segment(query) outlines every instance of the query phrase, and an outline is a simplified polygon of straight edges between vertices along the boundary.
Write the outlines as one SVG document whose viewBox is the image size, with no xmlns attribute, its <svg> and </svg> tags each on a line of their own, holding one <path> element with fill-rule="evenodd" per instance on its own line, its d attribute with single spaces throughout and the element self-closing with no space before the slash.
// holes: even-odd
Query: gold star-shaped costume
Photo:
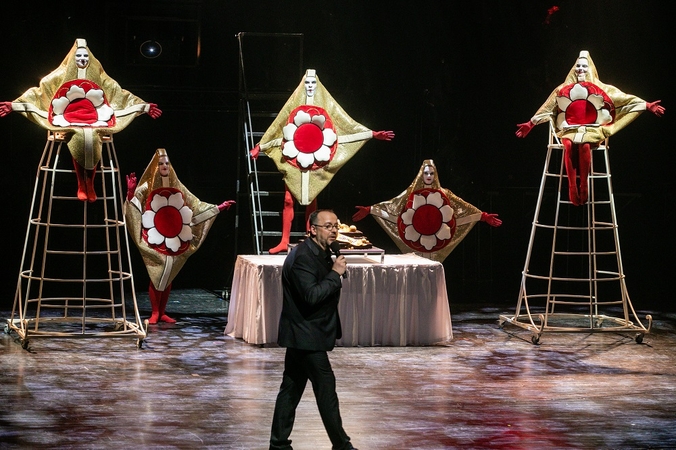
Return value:
<svg viewBox="0 0 676 450">
<path fill-rule="evenodd" d="M 300 204 L 308 206 L 328 184 L 336 173 L 359 151 L 366 141 L 373 137 L 373 131 L 353 120 L 340 106 L 320 82 L 313 69 L 308 69 L 305 76 L 279 113 L 274 121 L 262 137 L 259 145 L 261 150 L 273 160 L 277 168 L 282 174 L 287 188 Z M 302 170 L 299 165 L 291 164 L 283 153 L 284 137 L 284 127 L 289 123 L 291 115 L 301 105 L 312 105 L 320 107 L 329 115 L 328 119 L 333 123 L 337 137 L 337 146 L 328 163 Z M 304 84 L 306 77 L 315 77 L 317 84 L 313 95 L 308 97 Z"/>
<path fill-rule="evenodd" d="M 18 112 L 44 128 L 54 132 L 64 132 L 71 137 L 68 143 L 70 152 L 79 165 L 88 170 L 95 169 L 101 157 L 101 136 L 109 135 L 122 131 L 136 116 L 149 111 L 149 104 L 127 91 L 121 88 L 119 84 L 105 73 L 100 63 L 88 49 L 85 39 L 77 39 L 66 57 L 57 69 L 41 79 L 39 86 L 29 89 L 21 96 L 12 102 L 12 111 Z M 50 119 L 54 116 L 50 108 L 55 96 L 64 84 L 75 80 L 88 80 L 102 89 L 108 103 L 114 111 L 115 118 L 113 126 L 56 126 Z M 84 68 L 79 68 L 76 63 L 75 53 L 79 48 L 86 48 L 89 54 L 89 64 Z"/>
<path fill-rule="evenodd" d="M 169 174 L 166 178 L 160 175 L 158 167 L 159 157 L 168 155 L 165 149 L 158 149 L 139 181 L 131 200 L 125 202 L 125 218 L 129 233 L 140 251 L 151 281 L 158 291 L 164 291 L 171 283 L 189 257 L 201 246 L 219 211 L 218 206 L 201 201 L 186 188 L 179 180 L 171 164 Z M 185 203 L 192 211 L 192 219 L 190 225 L 192 232 L 192 239 L 175 254 L 169 250 L 158 251 L 157 247 L 149 244 L 143 237 L 143 226 L 142 215 L 146 211 L 147 199 L 163 188 L 172 188 L 181 192 Z"/>
<path fill-rule="evenodd" d="M 432 160 L 425 160 L 412 184 L 404 191 L 395 198 L 370 206 L 370 213 L 403 253 L 415 253 L 423 257 L 437 261 L 442 262 L 465 237 L 482 217 L 482 211 L 455 195 L 452 191 L 441 187 L 435 165 Z M 402 214 L 410 209 L 409 201 L 417 194 L 419 195 L 433 190 L 440 191 L 448 200 L 447 204 L 453 209 L 454 229 L 449 239 L 441 239 L 437 240 L 439 248 L 431 252 L 423 251 L 420 246 L 411 247 L 400 228 Z M 434 168 L 434 178 L 432 184 L 424 184 L 424 169 L 428 166 Z"/>
<path fill-rule="evenodd" d="M 559 105 L 561 91 L 566 87 L 578 83 L 575 64 L 570 70 L 564 82 L 555 89 L 531 119 L 532 123 L 536 125 L 551 120 L 556 124 L 556 130 L 558 138 L 565 138 L 577 144 L 582 143 L 597 144 L 614 134 L 636 119 L 640 113 L 646 110 L 646 102 L 637 96 L 626 94 L 614 86 L 603 83 L 599 80 L 597 70 L 588 51 L 582 50 L 579 58 L 586 58 L 588 62 L 588 70 L 585 80 L 601 89 L 610 99 L 614 108 L 614 117 L 611 123 L 603 124 L 586 124 L 578 125 L 561 123 L 564 118 Z"/>
</svg>

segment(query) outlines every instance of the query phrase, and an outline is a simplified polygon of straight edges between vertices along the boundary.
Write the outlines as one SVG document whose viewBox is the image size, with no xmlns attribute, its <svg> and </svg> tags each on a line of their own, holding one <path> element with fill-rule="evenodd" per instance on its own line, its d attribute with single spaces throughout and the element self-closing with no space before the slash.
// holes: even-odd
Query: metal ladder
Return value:
<svg viewBox="0 0 676 450">
<path fill-rule="evenodd" d="M 303 73 L 302 60 L 302 34 L 294 33 L 263 33 L 241 32 L 237 34 L 239 48 L 239 89 L 240 95 L 239 118 L 242 137 L 238 154 L 246 161 L 246 174 L 245 178 L 247 202 L 250 211 L 254 253 L 259 255 L 268 253 L 266 249 L 278 244 L 272 240 L 281 238 L 281 214 L 285 190 L 282 176 L 272 161 L 262 151 L 258 159 L 252 159 L 249 154 L 273 121 L 296 86 Z M 285 53 L 292 53 L 297 51 L 298 66 L 289 62 L 285 75 L 275 79 L 276 73 L 261 81 L 261 72 L 265 69 L 255 66 L 265 63 L 267 69 L 281 66 L 265 60 Z M 292 231 L 290 236 L 304 236 L 304 226 L 302 231 Z M 242 177 L 238 174 L 237 192 L 239 197 Z M 239 230 L 239 206 L 236 213 L 236 230 Z M 245 54 L 252 57 L 245 64 Z M 240 161 L 238 169 L 243 166 Z"/>
<path fill-rule="evenodd" d="M 28 349 L 29 341 L 35 338 L 96 337 L 134 338 L 139 349 L 148 333 L 140 318 L 135 294 L 128 238 L 120 201 L 123 197 L 117 158 L 112 136 L 103 136 L 103 155 L 94 181 L 100 188 L 97 200 L 91 203 L 80 201 L 76 195 L 76 183 L 66 136 L 62 133 L 48 132 L 47 141 L 38 168 L 12 312 L 5 326 L 5 332 L 17 334 L 23 348 Z M 134 319 L 127 320 L 127 308 Z"/>
<path fill-rule="evenodd" d="M 532 332 L 531 341 L 537 345 L 543 332 L 636 332 L 635 339 L 639 344 L 651 328 L 652 317 L 647 315 L 648 326 L 643 326 L 632 305 L 628 292 L 623 268 L 608 153 L 608 139 L 593 149 L 589 180 L 589 200 L 585 206 L 573 206 L 569 200 L 562 198 L 562 193 L 567 191 L 567 176 L 565 172 L 563 146 L 550 123 L 548 148 L 534 216 L 515 314 L 511 315 L 500 315 L 499 324 L 501 328 L 507 323 Z"/>
</svg>

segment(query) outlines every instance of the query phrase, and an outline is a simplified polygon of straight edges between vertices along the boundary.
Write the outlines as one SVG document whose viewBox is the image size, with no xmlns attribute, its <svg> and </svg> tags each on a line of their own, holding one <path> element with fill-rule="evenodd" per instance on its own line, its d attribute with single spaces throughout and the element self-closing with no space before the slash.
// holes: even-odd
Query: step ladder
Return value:
<svg viewBox="0 0 676 450">
<path fill-rule="evenodd" d="M 246 174 L 243 178 L 238 174 L 237 192 L 239 200 L 242 181 L 246 184 L 246 200 L 250 213 L 254 252 L 259 255 L 268 253 L 268 249 L 278 244 L 281 236 L 281 219 L 285 190 L 282 175 L 271 160 L 262 151 L 256 160 L 250 158 L 250 152 L 260 140 L 296 87 L 304 72 L 302 63 L 303 33 L 267 33 L 239 32 L 237 36 L 239 47 L 239 120 L 242 137 L 239 147 L 239 167 L 245 166 Z M 305 235 L 305 223 L 295 219 L 290 237 L 300 237 Z M 236 230 L 239 229 L 239 206 L 236 211 Z M 294 217 L 304 217 L 305 211 L 294 211 Z M 247 164 L 241 164 L 241 159 L 245 160 Z"/>
<path fill-rule="evenodd" d="M 123 197 L 117 159 L 112 136 L 103 136 L 102 159 L 94 180 L 98 197 L 94 202 L 82 202 L 77 197 L 77 183 L 71 155 L 66 144 L 67 136 L 49 131 L 37 173 L 12 312 L 5 326 L 5 333 L 16 333 L 23 348 L 27 349 L 31 340 L 37 338 L 71 338 L 78 337 L 133 338 L 140 349 L 147 333 L 147 325 L 142 324 L 136 301 L 127 235 L 120 201 Z"/>
<path fill-rule="evenodd" d="M 632 305 L 627 289 L 622 262 L 608 151 L 608 139 L 593 150 L 589 179 L 589 200 L 584 206 L 574 206 L 568 199 L 563 146 L 550 123 L 548 148 L 534 216 L 515 314 L 499 316 L 499 327 L 510 324 L 532 332 L 531 341 L 537 345 L 543 332 L 635 332 L 635 342 L 640 343 L 651 328 L 652 316 L 646 315 L 647 327 L 640 321 Z"/>
</svg>

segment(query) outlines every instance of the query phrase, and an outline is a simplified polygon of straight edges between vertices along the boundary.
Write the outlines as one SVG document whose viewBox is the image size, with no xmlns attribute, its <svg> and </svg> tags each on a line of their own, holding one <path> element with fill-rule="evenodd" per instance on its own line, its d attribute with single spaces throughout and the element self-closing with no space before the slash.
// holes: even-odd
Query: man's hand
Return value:
<svg viewBox="0 0 676 450">
<path fill-rule="evenodd" d="M 346 271 L 347 266 L 346 259 L 344 255 L 340 255 L 338 256 L 337 256 L 332 267 L 332 271 L 333 270 L 336 272 L 342 277 L 343 275 Z"/>
<path fill-rule="evenodd" d="M 357 212 L 353 214 L 352 219 L 352 220 L 356 222 L 361 220 L 370 214 L 370 211 L 371 207 L 369 206 L 355 206 L 358 210 Z"/>
<path fill-rule="evenodd" d="M 524 123 L 518 124 L 517 125 L 518 128 L 516 132 L 516 136 L 520 138 L 525 138 L 529 133 L 535 125 L 534 123 L 529 120 L 529 121 Z"/>
<path fill-rule="evenodd" d="M 393 139 L 395 135 L 393 131 L 373 131 L 372 133 L 374 138 L 378 140 L 382 140 L 389 141 Z"/>
<path fill-rule="evenodd" d="M 7 101 L 5 102 L 0 102 L 0 117 L 3 117 L 7 115 L 12 112 L 12 102 Z"/>
<path fill-rule="evenodd" d="M 497 214 L 491 214 L 484 212 L 482 212 L 481 217 L 481 221 L 486 223 L 493 227 L 497 227 L 501 226 L 502 222 L 497 216 L 499 215 Z"/>
<path fill-rule="evenodd" d="M 219 210 L 219 212 L 225 210 L 229 209 L 232 205 L 236 203 L 236 201 L 234 200 L 228 200 L 224 202 L 217 206 Z"/>
<path fill-rule="evenodd" d="M 127 200 L 130 201 L 133 197 L 137 184 L 137 179 L 135 175 L 135 172 L 132 172 L 132 173 L 126 176 L 127 188 Z"/>
<path fill-rule="evenodd" d="M 151 118 L 156 119 L 160 117 L 162 115 L 162 111 L 158 108 L 157 104 L 151 103 L 149 103 L 149 109 L 148 114 Z"/>
<path fill-rule="evenodd" d="M 657 116 L 660 117 L 664 114 L 665 110 L 664 106 L 660 106 L 661 100 L 656 100 L 658 101 L 650 102 L 646 102 L 646 109 L 648 110 Z"/>
</svg>

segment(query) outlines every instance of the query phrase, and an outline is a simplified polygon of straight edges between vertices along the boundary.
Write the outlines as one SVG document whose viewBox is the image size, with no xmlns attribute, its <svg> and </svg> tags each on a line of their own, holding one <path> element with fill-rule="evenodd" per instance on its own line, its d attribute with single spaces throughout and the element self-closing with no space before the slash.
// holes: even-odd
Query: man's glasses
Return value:
<svg viewBox="0 0 676 450">
<path fill-rule="evenodd" d="M 311 224 L 313 225 L 320 228 L 324 228 L 325 230 L 329 231 L 333 229 L 338 230 L 339 228 L 339 224 L 326 224 L 322 225 L 316 224 Z"/>
</svg>

